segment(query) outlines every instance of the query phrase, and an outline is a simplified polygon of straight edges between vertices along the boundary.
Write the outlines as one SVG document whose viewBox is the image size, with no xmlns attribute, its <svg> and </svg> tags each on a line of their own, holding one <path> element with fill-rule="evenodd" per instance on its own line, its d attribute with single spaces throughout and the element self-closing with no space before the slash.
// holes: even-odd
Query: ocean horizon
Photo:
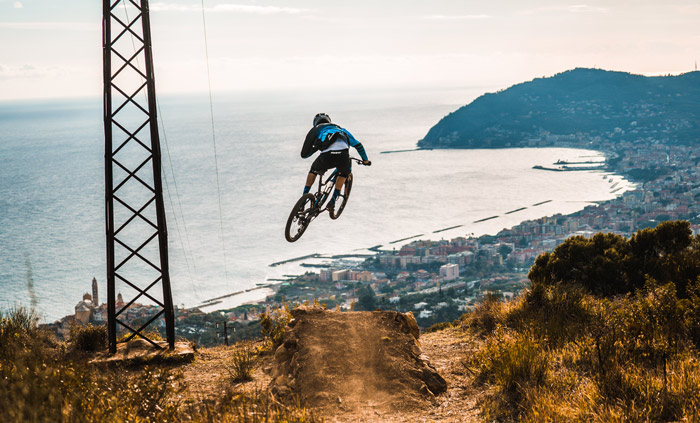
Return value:
<svg viewBox="0 0 700 423">
<path fill-rule="evenodd" d="M 536 165 L 550 165 L 558 160 L 603 160 L 603 152 L 561 148 L 486 150 L 419 150 L 381 155 L 381 151 L 412 150 L 436 121 L 489 89 L 484 87 L 435 90 L 333 93 L 254 93 L 214 96 L 214 113 L 223 217 L 220 221 L 208 98 L 198 95 L 162 96 L 159 103 L 172 284 L 174 303 L 188 307 L 306 270 L 296 260 L 276 267 L 270 264 L 312 254 L 331 255 L 364 252 L 376 245 L 392 248 L 415 239 L 436 239 L 493 233 L 526 220 L 559 213 L 570 214 L 594 202 L 609 200 L 634 186 L 621 176 L 596 171 L 548 172 L 531 168 Z M 42 320 L 49 322 L 69 314 L 96 276 L 102 299 L 106 298 L 104 200 L 104 146 L 101 99 L 0 102 L 0 310 L 18 306 L 35 307 Z M 343 216 L 335 222 L 323 215 L 314 221 L 299 242 L 288 244 L 282 235 L 288 213 L 300 194 L 312 159 L 302 161 L 298 152 L 315 113 L 324 111 L 365 145 L 373 167 L 355 167 L 354 190 Z M 216 307 L 230 307 L 265 295 L 262 290 L 228 298 Z M 117 286 L 117 290 L 129 295 L 128 288 Z"/>
</svg>

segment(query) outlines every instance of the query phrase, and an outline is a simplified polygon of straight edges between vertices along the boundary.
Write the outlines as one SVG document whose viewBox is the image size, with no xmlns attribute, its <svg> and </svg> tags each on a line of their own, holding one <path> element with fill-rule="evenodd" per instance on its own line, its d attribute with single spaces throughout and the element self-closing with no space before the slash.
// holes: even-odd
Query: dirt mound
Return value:
<svg viewBox="0 0 700 423">
<path fill-rule="evenodd" d="M 348 412 L 370 408 L 377 410 L 403 410 L 422 406 L 435 401 L 435 396 L 446 391 L 447 385 L 445 381 L 422 355 L 418 340 L 419 330 L 413 315 L 387 311 L 363 312 L 339 312 L 324 310 L 317 307 L 299 307 L 292 311 L 293 319 L 287 328 L 283 343 L 276 351 L 272 374 L 271 391 L 278 396 L 297 394 L 312 407 Z"/>
</svg>

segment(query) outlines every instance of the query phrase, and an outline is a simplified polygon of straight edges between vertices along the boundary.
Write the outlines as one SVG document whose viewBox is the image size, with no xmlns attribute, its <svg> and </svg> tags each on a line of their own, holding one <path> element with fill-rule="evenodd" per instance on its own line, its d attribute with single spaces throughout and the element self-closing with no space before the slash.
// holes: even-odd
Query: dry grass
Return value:
<svg viewBox="0 0 700 423">
<path fill-rule="evenodd" d="M 252 374 L 255 367 L 255 361 L 256 355 L 252 346 L 248 343 L 242 343 L 235 345 L 235 349 L 230 358 L 230 368 L 228 369 L 231 379 L 234 383 L 243 382 L 252 380 Z"/>
<path fill-rule="evenodd" d="M 674 284 L 658 284 L 650 280 L 644 288 L 636 293 L 612 299 L 599 299 L 571 287 L 537 287 L 510 303 L 489 300 L 462 319 L 464 328 L 474 334 L 486 338 L 480 350 L 465 361 L 466 368 L 475 375 L 475 382 L 492 390 L 481 402 L 482 417 L 489 421 L 556 422 L 643 422 L 700 421 L 700 356 L 692 332 L 698 325 L 697 303 L 676 297 Z"/>
<path fill-rule="evenodd" d="M 102 339 L 99 330 L 87 328 L 75 333 L 75 340 L 81 342 L 79 348 L 59 344 L 48 334 L 37 329 L 35 314 L 22 309 L 0 314 L 0 422 L 134 422 L 138 423 L 183 422 L 225 422 L 268 423 L 279 422 L 314 423 L 322 421 L 298 402 L 280 403 L 261 390 L 244 393 L 237 392 L 233 384 L 228 386 L 221 398 L 215 401 L 199 402 L 187 395 L 188 387 L 182 376 L 182 371 L 164 366 L 148 366 L 132 369 L 87 365 L 87 355 L 73 353 L 93 348 L 95 340 Z M 244 347 L 238 357 L 234 351 L 232 360 L 240 365 L 240 375 L 253 368 L 250 359 L 255 358 L 250 348 Z"/>
<path fill-rule="evenodd" d="M 260 319 L 261 331 L 265 344 L 260 352 L 273 352 L 282 342 L 285 328 L 292 318 L 288 304 L 285 304 L 280 307 L 274 309 L 268 313 L 267 312 L 260 314 Z"/>
</svg>

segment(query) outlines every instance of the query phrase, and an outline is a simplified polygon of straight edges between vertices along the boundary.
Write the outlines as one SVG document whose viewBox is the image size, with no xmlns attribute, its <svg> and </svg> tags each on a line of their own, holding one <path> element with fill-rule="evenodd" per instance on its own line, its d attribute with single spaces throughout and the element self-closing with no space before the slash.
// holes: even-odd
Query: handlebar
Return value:
<svg viewBox="0 0 700 423">
<path fill-rule="evenodd" d="M 371 166 L 372 162 L 368 160 L 366 165 L 363 160 L 354 157 L 350 157 L 350 159 L 358 163 L 359 164 L 367 166 Z"/>
</svg>

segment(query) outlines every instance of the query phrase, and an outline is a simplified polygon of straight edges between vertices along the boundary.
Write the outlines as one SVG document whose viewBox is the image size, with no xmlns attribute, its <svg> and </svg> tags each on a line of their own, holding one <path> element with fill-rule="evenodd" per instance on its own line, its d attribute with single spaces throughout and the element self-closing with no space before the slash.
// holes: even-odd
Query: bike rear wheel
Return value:
<svg viewBox="0 0 700 423">
<path fill-rule="evenodd" d="M 336 205 L 337 209 L 330 213 L 330 218 L 335 220 L 340 217 L 349 199 L 350 194 L 353 180 L 352 172 L 347 178 L 344 187 L 343 193 L 341 193 L 336 201 Z"/>
<path fill-rule="evenodd" d="M 294 242 L 300 238 L 312 220 L 311 211 L 313 208 L 314 196 L 309 193 L 302 196 L 295 204 L 288 218 L 285 229 L 285 237 L 288 242 Z"/>
</svg>

